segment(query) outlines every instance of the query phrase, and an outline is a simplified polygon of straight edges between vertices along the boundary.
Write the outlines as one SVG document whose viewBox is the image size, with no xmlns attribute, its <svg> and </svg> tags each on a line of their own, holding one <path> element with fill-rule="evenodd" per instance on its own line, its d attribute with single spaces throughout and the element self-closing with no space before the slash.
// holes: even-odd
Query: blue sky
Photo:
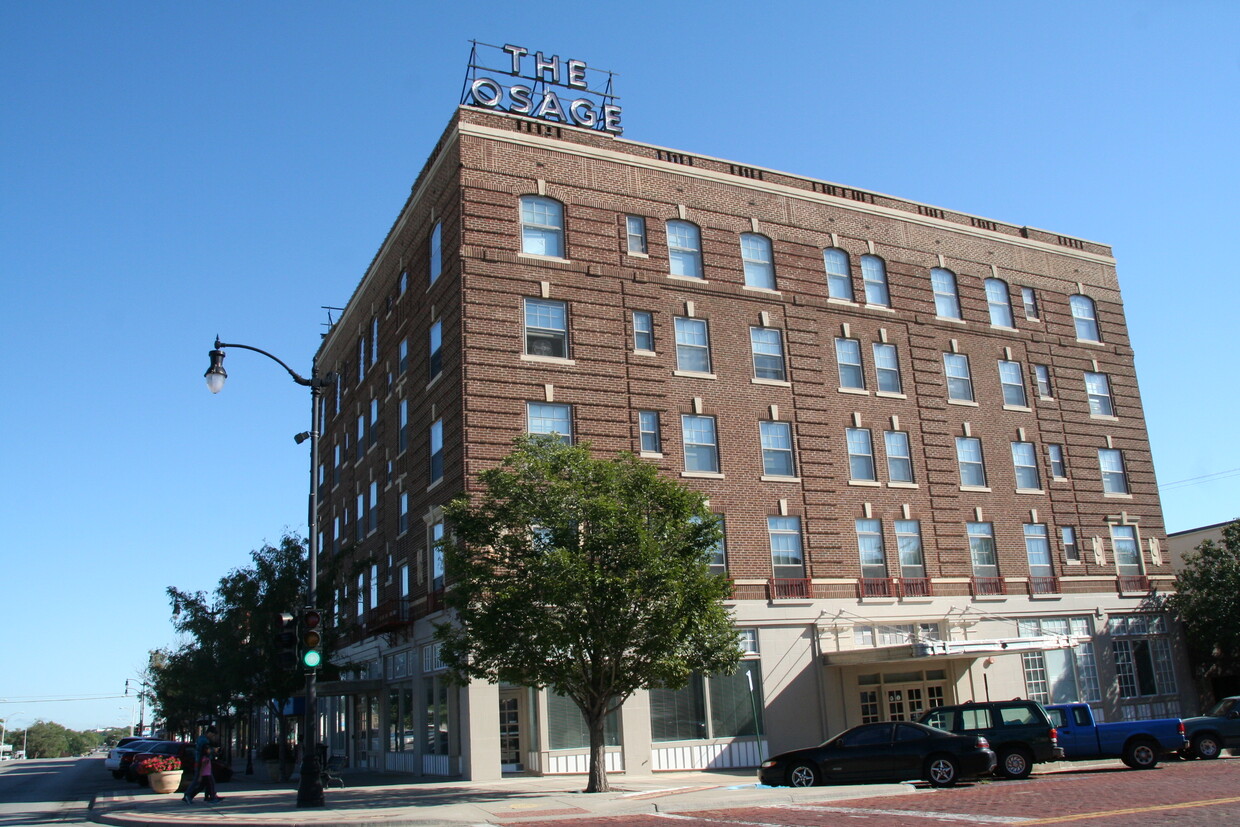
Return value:
<svg viewBox="0 0 1240 827">
<path fill-rule="evenodd" d="M 267 349 L 306 373 L 330 306 L 347 302 L 459 100 L 472 39 L 574 57 L 618 73 L 626 138 L 810 176 L 1111 244 L 1115 250 L 1169 531 L 1240 517 L 1240 447 L 1233 436 L 1239 390 L 1233 331 L 1240 311 L 1234 250 L 1240 114 L 1240 5 L 1233 2 L 747 2 L 573 4 L 370 2 L 5 2 L 0 5 L 0 289 L 8 316 L 0 329 L 6 388 L 0 420 L 8 437 L 0 486 L 4 526 L 0 612 L 0 717 L 17 726 L 41 717 L 76 728 L 129 723 L 133 704 L 121 694 L 153 648 L 173 643 L 165 587 L 209 590 L 257 546 L 304 527 L 309 459 L 291 437 L 309 425 L 309 395 L 263 356 L 233 350 L 227 389 L 213 398 L 201 380 L 214 336 Z"/>
</svg>

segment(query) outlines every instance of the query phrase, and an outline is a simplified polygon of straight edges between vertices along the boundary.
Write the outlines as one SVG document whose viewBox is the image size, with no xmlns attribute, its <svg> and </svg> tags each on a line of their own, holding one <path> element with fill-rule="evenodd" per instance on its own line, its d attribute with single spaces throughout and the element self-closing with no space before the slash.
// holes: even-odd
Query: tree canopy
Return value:
<svg viewBox="0 0 1240 827">
<path fill-rule="evenodd" d="M 721 537 L 721 528 L 700 494 L 660 475 L 655 467 L 625 452 L 610 459 L 592 458 L 588 445 L 569 446 L 553 435 L 522 436 L 500 466 L 481 472 L 478 496 L 457 498 L 444 509 L 451 530 L 442 544 L 449 586 L 445 598 L 456 620 L 438 627 L 443 659 L 456 677 L 550 688 L 577 703 L 590 733 L 591 760 L 588 793 L 608 789 L 604 760 L 604 720 L 638 688 L 681 688 L 695 672 L 717 673 L 735 670 L 740 657 L 737 634 L 724 601 L 730 596 L 730 581 L 709 571 L 709 556 Z"/>
<path fill-rule="evenodd" d="M 1191 655 L 1203 677 L 1240 676 L 1240 519 L 1223 527 L 1221 543 L 1207 539 L 1184 556 L 1184 567 L 1176 577 L 1175 591 L 1167 601 L 1184 625 Z"/>
</svg>

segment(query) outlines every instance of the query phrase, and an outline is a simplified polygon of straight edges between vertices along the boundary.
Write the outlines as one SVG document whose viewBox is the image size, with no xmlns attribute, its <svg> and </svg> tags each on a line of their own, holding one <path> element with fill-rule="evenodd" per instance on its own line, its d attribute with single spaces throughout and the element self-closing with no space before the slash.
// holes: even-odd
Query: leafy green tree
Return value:
<svg viewBox="0 0 1240 827">
<path fill-rule="evenodd" d="M 655 467 L 625 452 L 612 459 L 593 459 L 588 445 L 568 446 L 555 436 L 522 436 L 500 466 L 480 473 L 481 489 L 474 500 L 461 496 L 444 509 L 452 530 L 443 544 L 449 587 L 445 597 L 456 619 L 437 628 L 443 658 L 458 681 L 474 679 L 550 688 L 577 703 L 590 735 L 589 793 L 608 790 L 604 756 L 604 719 L 640 687 L 682 688 L 694 672 L 715 673 L 735 670 L 741 654 L 725 601 L 730 595 L 730 582 L 709 572 L 708 559 L 722 532 L 700 494 L 660 475 Z"/>
<path fill-rule="evenodd" d="M 1184 567 L 1176 577 L 1175 592 L 1166 600 L 1184 625 L 1189 648 L 1193 660 L 1202 676 L 1209 678 L 1240 675 L 1240 519 L 1222 528 L 1222 543 L 1207 539 L 1184 556 Z"/>
</svg>

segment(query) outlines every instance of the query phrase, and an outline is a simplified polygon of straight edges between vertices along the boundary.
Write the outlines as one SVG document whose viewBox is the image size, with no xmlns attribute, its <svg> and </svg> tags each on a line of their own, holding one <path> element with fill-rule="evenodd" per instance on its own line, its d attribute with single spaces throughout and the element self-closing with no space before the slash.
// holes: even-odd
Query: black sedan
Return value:
<svg viewBox="0 0 1240 827">
<path fill-rule="evenodd" d="M 760 782 L 767 785 L 804 787 L 821 784 L 924 779 L 937 788 L 951 786 L 963 778 L 973 778 L 991 773 L 996 765 L 996 757 L 985 737 L 961 735 L 911 722 L 885 722 L 862 725 L 849 729 L 818 746 L 785 752 L 763 762 L 758 773 Z"/>
</svg>

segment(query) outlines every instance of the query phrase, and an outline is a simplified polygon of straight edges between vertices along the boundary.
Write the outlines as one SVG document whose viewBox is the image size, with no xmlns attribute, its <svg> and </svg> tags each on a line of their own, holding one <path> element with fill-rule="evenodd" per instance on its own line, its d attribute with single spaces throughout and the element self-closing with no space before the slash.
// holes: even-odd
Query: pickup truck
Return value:
<svg viewBox="0 0 1240 827">
<path fill-rule="evenodd" d="M 1150 769 L 1156 766 L 1164 754 L 1179 752 L 1187 747 L 1184 722 L 1177 718 L 1106 723 L 1097 722 L 1090 707 L 1083 703 L 1045 705 L 1047 712 L 1056 727 L 1059 744 L 1063 748 L 1065 760 L 1081 760 L 1112 757 L 1119 757 L 1128 766 L 1135 769 Z"/>
</svg>

